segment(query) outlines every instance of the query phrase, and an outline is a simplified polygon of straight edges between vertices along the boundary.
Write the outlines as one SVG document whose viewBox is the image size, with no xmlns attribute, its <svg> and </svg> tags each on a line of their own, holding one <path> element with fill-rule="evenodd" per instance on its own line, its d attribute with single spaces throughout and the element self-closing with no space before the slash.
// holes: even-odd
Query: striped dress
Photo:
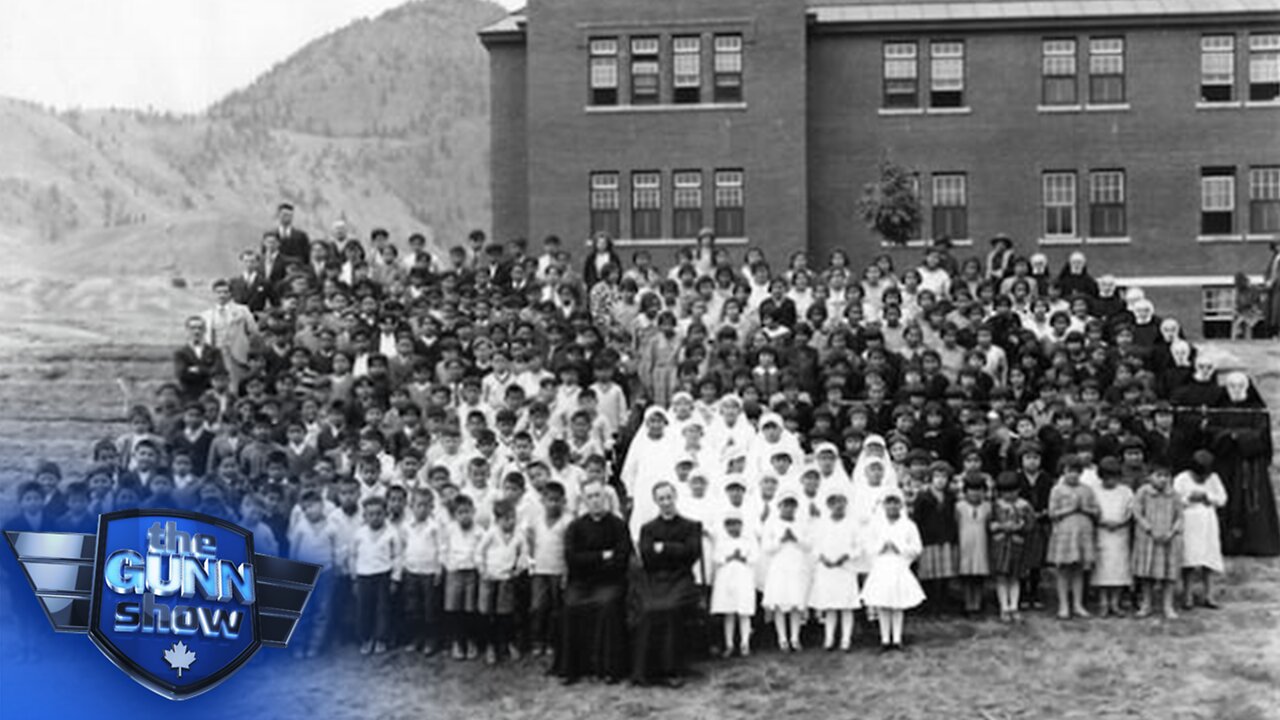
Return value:
<svg viewBox="0 0 1280 720">
<path fill-rule="evenodd" d="M 1053 488 L 1050 495 L 1049 510 L 1051 518 L 1067 511 L 1071 512 L 1054 520 L 1046 556 L 1046 563 L 1057 566 L 1080 565 L 1087 569 L 1093 566 L 1096 560 L 1096 546 L 1094 532 L 1094 518 L 1100 513 L 1097 501 L 1092 489 L 1082 484 L 1070 485 L 1060 481 Z"/>
<path fill-rule="evenodd" d="M 1155 543 L 1152 533 L 1166 534 L 1181 524 L 1182 512 L 1181 500 L 1169 485 L 1161 492 L 1149 484 L 1141 487 L 1134 496 L 1134 517 L 1144 519 L 1150 528 L 1150 532 L 1145 531 L 1139 524 L 1134 533 L 1132 571 L 1135 578 L 1176 581 L 1179 577 L 1182 564 L 1183 537 L 1180 531 L 1169 543 Z"/>
<path fill-rule="evenodd" d="M 1026 500 L 1019 498 L 1012 503 L 998 500 L 992 506 L 990 538 L 991 571 L 994 575 L 1018 578 L 1025 576 L 1028 568 L 1026 561 L 1027 555 L 1025 548 L 1028 536 L 1034 529 L 1036 523 L 1034 510 Z"/>
</svg>

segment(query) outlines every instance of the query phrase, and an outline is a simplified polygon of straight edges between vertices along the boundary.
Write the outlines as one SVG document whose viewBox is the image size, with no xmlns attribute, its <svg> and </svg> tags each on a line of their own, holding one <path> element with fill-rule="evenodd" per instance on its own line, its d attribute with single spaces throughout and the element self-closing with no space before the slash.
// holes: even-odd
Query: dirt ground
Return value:
<svg viewBox="0 0 1280 720">
<path fill-rule="evenodd" d="M 956 619 L 933 620 L 907 616 L 908 652 L 882 657 L 866 633 L 849 656 L 810 650 L 790 657 L 765 650 L 749 659 L 702 662 L 698 679 L 679 691 L 584 684 L 565 690 L 543 674 L 541 665 L 529 659 L 495 668 L 399 653 L 366 659 L 347 646 L 315 661 L 293 662 L 279 652 L 263 653 L 254 662 L 274 665 L 273 672 L 241 673 L 234 693 L 221 693 L 226 709 L 264 718 L 256 699 L 266 692 L 315 718 L 580 718 L 661 718 L 848 717 L 891 718 L 1133 718 L 1239 720 L 1280 719 L 1280 560 L 1231 559 L 1222 585 L 1223 610 L 1197 610 L 1176 621 L 1118 619 L 1058 621 L 1039 613 L 1022 626 Z M 56 459 L 67 473 L 84 472 L 93 440 L 123 431 L 122 412 L 129 402 L 149 402 L 156 385 L 171 374 L 169 351 L 159 344 L 98 344 L 99 330 L 0 322 L 0 478 L 0 518 L 11 513 L 14 485 L 30 476 L 38 458 Z M 1216 347 L 1227 367 L 1246 367 L 1258 378 L 1274 414 L 1280 407 L 1280 344 L 1235 344 Z"/>
</svg>

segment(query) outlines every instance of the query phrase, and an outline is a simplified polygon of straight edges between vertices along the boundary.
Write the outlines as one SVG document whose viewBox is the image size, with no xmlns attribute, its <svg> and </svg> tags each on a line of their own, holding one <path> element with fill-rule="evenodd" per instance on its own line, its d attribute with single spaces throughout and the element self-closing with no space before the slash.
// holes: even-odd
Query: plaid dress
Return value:
<svg viewBox="0 0 1280 720">
<path fill-rule="evenodd" d="M 1080 565 L 1087 569 L 1094 565 L 1096 558 L 1096 545 L 1094 531 L 1094 519 L 1100 511 L 1092 489 L 1082 484 L 1072 486 L 1060 481 L 1053 488 L 1050 495 L 1049 510 L 1051 517 L 1065 512 L 1069 513 L 1054 520 L 1046 556 L 1046 563 L 1057 566 Z"/>
<path fill-rule="evenodd" d="M 1132 571 L 1135 578 L 1176 581 L 1181 573 L 1183 536 L 1180 531 L 1169 543 L 1156 543 L 1151 533 L 1166 534 L 1182 521 L 1182 501 L 1170 486 L 1161 491 L 1148 484 L 1141 487 L 1134 496 L 1134 516 L 1145 520 L 1152 532 L 1147 532 L 1139 525 L 1134 531 Z"/>
<path fill-rule="evenodd" d="M 1028 535 L 1033 532 L 1036 522 L 1034 510 L 1026 500 L 1019 498 L 1013 503 L 1007 503 L 999 499 L 992 505 L 990 539 L 991 573 L 998 576 L 1022 578 L 1028 569 L 1026 547 Z"/>
</svg>

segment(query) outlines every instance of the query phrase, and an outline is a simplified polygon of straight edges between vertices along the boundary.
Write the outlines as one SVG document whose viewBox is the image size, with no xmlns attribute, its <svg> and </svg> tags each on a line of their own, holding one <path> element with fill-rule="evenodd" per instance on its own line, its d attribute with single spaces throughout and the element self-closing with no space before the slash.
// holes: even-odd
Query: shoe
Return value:
<svg viewBox="0 0 1280 720">
<path fill-rule="evenodd" d="M 543 646 L 539 644 L 535 644 L 531 649 L 531 656 L 536 657 L 540 657 L 544 654 L 544 650 Z"/>
<path fill-rule="evenodd" d="M 1175 620 L 1179 618 L 1178 613 L 1171 607 L 1166 607 L 1163 612 L 1163 618 L 1170 620 Z"/>
<path fill-rule="evenodd" d="M 466 658 L 468 660 L 476 660 L 479 656 L 479 648 L 473 641 L 467 645 Z"/>
<path fill-rule="evenodd" d="M 786 653 L 792 652 L 792 648 L 790 646 L 787 642 L 784 641 L 779 643 L 779 651 Z"/>
<path fill-rule="evenodd" d="M 491 645 L 486 649 L 484 661 L 486 665 L 492 666 L 497 664 L 497 656 L 496 649 Z"/>
<path fill-rule="evenodd" d="M 1201 603 L 1202 607 L 1209 609 L 1220 609 L 1221 605 L 1215 601 L 1206 597 Z"/>
<path fill-rule="evenodd" d="M 360 650 L 360 654 L 365 656 L 370 655 L 373 650 L 373 641 L 366 641 L 361 644 Z"/>
<path fill-rule="evenodd" d="M 421 650 L 421 654 L 426 657 L 429 657 L 433 655 L 437 652 L 437 649 L 433 643 L 425 643 Z"/>
<path fill-rule="evenodd" d="M 511 661 L 518 661 L 522 658 L 522 654 L 517 646 L 513 643 L 508 644 L 508 654 Z"/>
<path fill-rule="evenodd" d="M 894 649 L 893 643 L 882 643 L 880 647 L 880 654 L 886 654 Z"/>
<path fill-rule="evenodd" d="M 1077 617 L 1084 618 L 1091 618 L 1092 614 L 1082 607 L 1074 608 L 1074 613 Z"/>
<path fill-rule="evenodd" d="M 670 677 L 665 679 L 663 683 L 667 688 L 674 689 L 679 689 L 683 687 L 685 683 L 684 679 L 679 677 Z"/>
<path fill-rule="evenodd" d="M 1070 611 L 1063 609 L 1065 610 L 1060 610 L 1057 614 L 1058 619 L 1062 620 L 1066 620 L 1070 619 L 1071 615 L 1070 616 Z"/>
<path fill-rule="evenodd" d="M 559 681 L 562 686 L 571 686 L 576 684 L 579 682 L 580 678 L 576 676 L 562 676 Z"/>
<path fill-rule="evenodd" d="M 843 652 L 848 653 L 852 651 L 852 643 L 842 643 L 839 649 Z"/>
<path fill-rule="evenodd" d="M 453 643 L 451 654 L 452 659 L 461 661 L 466 659 L 466 655 L 463 650 L 461 645 L 458 643 Z"/>
<path fill-rule="evenodd" d="M 751 653 L 750 648 L 744 644 L 741 648 L 740 652 L 740 656 L 744 658 L 750 657 Z"/>
<path fill-rule="evenodd" d="M 824 643 L 823 648 L 826 652 L 830 652 L 834 651 L 836 647 L 834 642 L 827 642 L 829 643 Z"/>
<path fill-rule="evenodd" d="M 621 678 L 612 675 L 608 675 L 603 678 L 603 684 L 611 686 L 616 685 L 621 682 Z"/>
<path fill-rule="evenodd" d="M 379 655 L 387 653 L 387 647 L 384 642 L 378 641 L 374 646 L 373 653 Z"/>
<path fill-rule="evenodd" d="M 797 639 L 790 644 L 791 652 L 799 652 L 803 649 L 800 641 Z"/>
<path fill-rule="evenodd" d="M 409 643 L 402 648 L 402 652 L 409 653 L 419 652 L 421 650 L 415 644 Z"/>
<path fill-rule="evenodd" d="M 721 658 L 726 659 L 733 657 L 734 651 L 732 647 L 726 647 L 720 654 Z"/>
<path fill-rule="evenodd" d="M 1139 619 L 1144 618 L 1150 616 L 1152 612 L 1151 608 L 1147 607 L 1141 607 L 1135 612 L 1134 617 Z"/>
</svg>

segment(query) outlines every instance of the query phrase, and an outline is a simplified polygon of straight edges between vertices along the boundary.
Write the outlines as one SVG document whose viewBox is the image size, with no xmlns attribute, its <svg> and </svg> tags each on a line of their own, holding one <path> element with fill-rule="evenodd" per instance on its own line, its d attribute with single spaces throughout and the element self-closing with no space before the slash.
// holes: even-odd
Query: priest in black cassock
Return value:
<svg viewBox="0 0 1280 720">
<path fill-rule="evenodd" d="M 564 594 L 561 641 L 556 655 L 554 671 L 565 684 L 571 684 L 586 676 L 601 678 L 610 683 L 623 679 L 627 671 L 626 614 L 627 574 L 632 545 L 627 525 L 621 518 L 608 512 L 608 498 L 603 483 L 591 482 L 584 485 L 582 492 L 588 512 L 570 523 L 565 532 L 565 553 L 567 565 L 567 583 Z"/>
<path fill-rule="evenodd" d="M 653 487 L 653 496 L 660 515 L 640 528 L 639 552 L 643 567 L 643 580 L 639 594 L 639 617 L 633 640 L 632 681 L 638 685 L 662 683 L 675 688 L 681 686 L 689 652 L 690 622 L 697 612 L 699 595 L 692 569 L 701 560 L 702 532 L 700 523 L 681 517 L 676 510 L 676 487 L 664 480 Z"/>
</svg>

